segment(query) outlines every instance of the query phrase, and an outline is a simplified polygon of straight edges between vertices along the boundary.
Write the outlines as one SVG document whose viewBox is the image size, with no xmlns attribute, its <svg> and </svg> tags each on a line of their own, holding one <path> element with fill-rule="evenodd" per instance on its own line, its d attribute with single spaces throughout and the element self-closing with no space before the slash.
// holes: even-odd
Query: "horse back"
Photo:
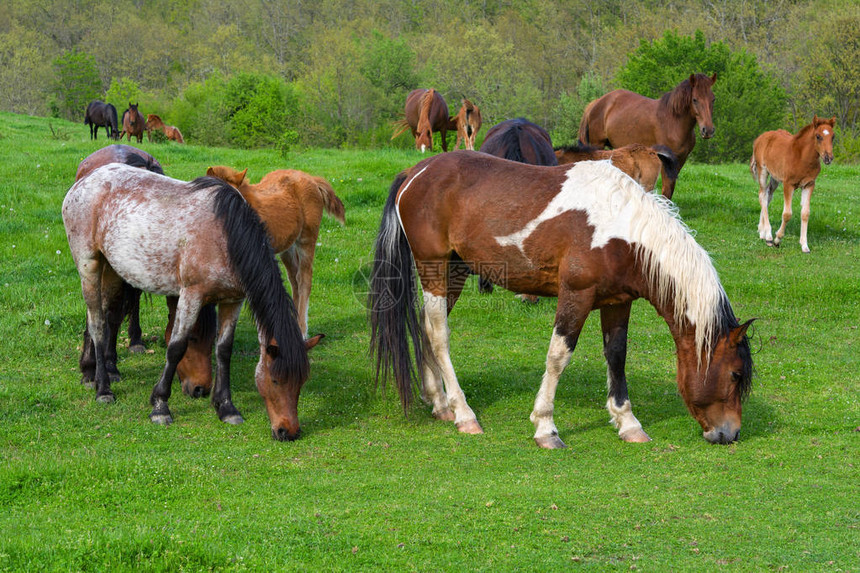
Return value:
<svg viewBox="0 0 860 573">
<path fill-rule="evenodd" d="M 815 179 L 820 171 L 820 164 L 813 150 L 814 160 L 805 159 L 803 145 L 796 136 L 783 129 L 779 129 L 762 133 L 753 142 L 753 156 L 751 164 L 761 169 L 765 169 L 775 180 L 782 181 L 788 180 L 795 184 L 799 184 Z"/>
</svg>

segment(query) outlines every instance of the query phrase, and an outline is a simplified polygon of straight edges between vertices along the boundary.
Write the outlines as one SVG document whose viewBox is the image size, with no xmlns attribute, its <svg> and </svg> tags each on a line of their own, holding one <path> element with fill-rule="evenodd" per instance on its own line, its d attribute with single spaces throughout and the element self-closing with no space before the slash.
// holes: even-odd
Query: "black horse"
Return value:
<svg viewBox="0 0 860 573">
<path fill-rule="evenodd" d="M 115 140 L 119 137 L 117 109 L 111 104 L 103 102 L 99 100 L 94 100 L 87 106 L 84 123 L 90 126 L 91 139 L 97 139 L 97 133 L 100 126 L 104 127 L 109 138 Z"/>
</svg>

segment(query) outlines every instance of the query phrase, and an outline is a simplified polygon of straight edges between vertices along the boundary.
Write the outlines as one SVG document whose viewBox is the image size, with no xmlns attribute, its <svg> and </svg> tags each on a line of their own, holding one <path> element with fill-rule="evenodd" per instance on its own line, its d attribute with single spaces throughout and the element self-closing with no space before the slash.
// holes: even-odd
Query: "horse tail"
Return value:
<svg viewBox="0 0 860 573">
<path fill-rule="evenodd" d="M 663 145 L 654 145 L 652 148 L 657 154 L 663 166 L 667 178 L 673 180 L 678 178 L 680 166 L 677 156 L 671 149 Z"/>
<path fill-rule="evenodd" d="M 405 118 L 400 120 L 393 122 L 393 126 L 395 130 L 391 137 L 391 141 L 397 137 L 411 127 L 408 122 Z"/>
<path fill-rule="evenodd" d="M 585 145 L 591 145 L 590 136 L 590 114 L 595 104 L 598 100 L 594 100 L 585 107 L 579 128 L 578 135 L 578 142 Z"/>
<path fill-rule="evenodd" d="M 177 143 L 184 144 L 184 139 L 181 132 L 176 126 L 173 127 L 176 138 Z"/>
<path fill-rule="evenodd" d="M 296 309 L 291 298 L 286 292 L 277 262 L 264 225 L 259 216 L 238 191 L 220 179 L 209 177 L 201 177 L 191 182 L 192 189 L 212 189 L 214 193 L 214 213 L 223 226 L 227 242 L 228 258 L 243 288 L 250 308 L 267 342 L 273 337 L 279 348 L 271 363 L 271 374 L 277 379 L 286 379 L 289 384 L 302 385 L 309 375 L 309 362 L 302 332 L 298 326 Z"/>
<path fill-rule="evenodd" d="M 325 212 L 329 214 L 343 225 L 345 222 L 345 208 L 340 198 L 336 195 L 334 190 L 330 183 L 325 179 L 321 177 L 312 177 L 322 198 Z"/>
<path fill-rule="evenodd" d="M 413 380 L 417 381 L 423 365 L 423 341 L 420 324 L 413 256 L 408 240 L 399 220 L 396 203 L 397 192 L 407 177 L 402 172 L 391 185 L 375 244 L 375 254 L 370 282 L 369 305 L 371 329 L 371 344 L 370 353 L 376 364 L 376 383 L 386 384 L 389 376 L 393 374 L 404 411 L 408 411 L 413 399 Z M 410 353 L 410 337 L 414 361 Z"/>
</svg>

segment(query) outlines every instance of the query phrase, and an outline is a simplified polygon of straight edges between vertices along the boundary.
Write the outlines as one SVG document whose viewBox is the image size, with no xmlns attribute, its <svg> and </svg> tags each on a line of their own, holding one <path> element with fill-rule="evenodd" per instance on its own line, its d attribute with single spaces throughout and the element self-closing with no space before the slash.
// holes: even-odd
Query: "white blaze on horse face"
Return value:
<svg viewBox="0 0 860 573">
<path fill-rule="evenodd" d="M 830 132 L 826 129 L 823 131 L 823 135 L 828 136 Z"/>
</svg>

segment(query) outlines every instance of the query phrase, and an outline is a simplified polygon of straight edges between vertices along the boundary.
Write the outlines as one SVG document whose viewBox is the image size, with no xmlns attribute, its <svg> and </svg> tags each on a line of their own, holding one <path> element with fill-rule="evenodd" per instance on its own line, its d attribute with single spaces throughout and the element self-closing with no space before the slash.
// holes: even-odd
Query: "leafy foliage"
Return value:
<svg viewBox="0 0 860 573">
<path fill-rule="evenodd" d="M 90 101 L 100 98 L 102 90 L 101 83 L 94 57 L 75 48 L 65 53 L 53 62 L 55 73 L 54 98 L 52 107 L 54 116 L 71 120 L 75 120 L 83 117 L 83 112 Z"/>
<path fill-rule="evenodd" d="M 552 141 L 555 146 L 572 145 L 577 142 L 580 123 L 586 106 L 592 101 L 602 96 L 605 92 L 602 80 L 597 74 L 590 72 L 583 75 L 574 94 L 562 93 L 554 111 L 555 119 L 555 127 L 551 133 Z"/>
</svg>

